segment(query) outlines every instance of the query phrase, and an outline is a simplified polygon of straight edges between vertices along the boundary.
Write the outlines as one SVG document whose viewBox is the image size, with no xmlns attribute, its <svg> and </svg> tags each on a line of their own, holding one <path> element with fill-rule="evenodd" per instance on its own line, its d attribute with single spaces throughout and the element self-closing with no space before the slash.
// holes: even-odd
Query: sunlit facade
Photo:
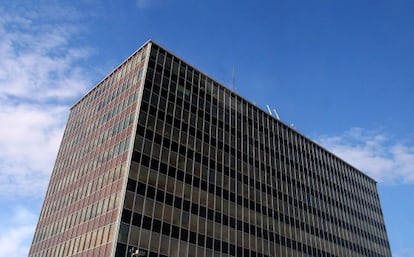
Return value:
<svg viewBox="0 0 414 257">
<path fill-rule="evenodd" d="M 387 257 L 391 255 L 375 181 L 288 126 L 153 42 L 149 41 L 106 77 L 91 91 L 72 107 L 35 234 L 29 256 L 37 257 L 54 256 L 114 256 L 118 257 L 141 256 L 229 256 L 252 257 L 291 256 L 322 256 L 326 257 L 353 256 Z"/>
</svg>

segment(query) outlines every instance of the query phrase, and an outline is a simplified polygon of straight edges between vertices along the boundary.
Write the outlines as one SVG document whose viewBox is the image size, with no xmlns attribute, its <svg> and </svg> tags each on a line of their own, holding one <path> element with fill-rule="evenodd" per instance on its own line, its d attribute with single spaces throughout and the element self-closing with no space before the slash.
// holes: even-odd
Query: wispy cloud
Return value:
<svg viewBox="0 0 414 257">
<path fill-rule="evenodd" d="M 0 94 L 7 97 L 22 98 L 34 100 L 61 99 L 77 96 L 85 90 L 85 84 L 86 80 L 84 72 L 77 67 L 77 63 L 90 55 L 92 52 L 89 48 L 75 47 L 71 46 L 71 36 L 76 32 L 76 28 L 72 25 L 62 24 L 57 23 L 56 25 L 52 26 L 45 24 L 38 24 L 34 21 L 26 18 L 12 16 L 8 14 L 2 13 L 0 20 L 0 34 L 2 39 L 0 41 L 0 65 L 2 68 L 0 72 Z"/>
<path fill-rule="evenodd" d="M 27 209 L 22 207 L 18 207 L 7 214 L 13 218 L 8 219 L 8 222 L 0 222 L 2 228 L 0 231 L 0 257 L 14 257 L 27 256 L 31 239 L 35 228 L 36 216 Z"/>
<path fill-rule="evenodd" d="M 78 17 L 74 10 L 70 9 L 66 12 L 61 8 L 38 8 L 25 12 L 8 13 L 0 9 L 0 146 L 0 197 L 28 196 L 35 197 L 43 196 L 62 134 L 69 108 L 68 104 L 73 103 L 91 84 L 90 74 L 82 63 L 94 53 L 90 48 L 79 46 L 73 40 L 79 32 L 78 25 L 73 19 Z M 43 13 L 50 13 L 48 20 L 44 20 Z"/>
<path fill-rule="evenodd" d="M 370 131 L 359 128 L 353 128 L 342 135 L 334 136 L 322 136 L 319 141 L 321 144 L 345 160 L 381 183 L 414 183 L 414 146 L 413 142 L 403 141 L 397 141 L 386 134 L 374 131 Z"/>
<path fill-rule="evenodd" d="M 0 103 L 0 143 L 2 146 L 0 153 L 0 196 L 8 197 L 17 196 L 37 196 L 42 195 L 46 187 L 48 178 L 51 171 L 61 137 L 63 128 L 63 122 L 66 118 L 67 108 L 57 105 L 46 105 L 22 103 L 15 104 L 7 103 Z"/>
</svg>

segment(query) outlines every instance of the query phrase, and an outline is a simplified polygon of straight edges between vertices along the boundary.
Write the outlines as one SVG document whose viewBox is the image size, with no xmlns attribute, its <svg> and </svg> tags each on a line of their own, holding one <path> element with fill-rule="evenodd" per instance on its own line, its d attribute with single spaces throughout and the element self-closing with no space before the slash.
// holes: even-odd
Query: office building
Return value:
<svg viewBox="0 0 414 257">
<path fill-rule="evenodd" d="M 296 256 L 331 257 L 391 257 L 390 249 L 375 181 L 284 123 L 150 40 L 107 76 L 72 107 L 37 226 L 29 256 L 34 257 L 59 256 L 107 256 L 124 257 L 128 256 L 172 257 L 185 256 L 198 257 L 227 256 L 250 257 Z"/>
</svg>

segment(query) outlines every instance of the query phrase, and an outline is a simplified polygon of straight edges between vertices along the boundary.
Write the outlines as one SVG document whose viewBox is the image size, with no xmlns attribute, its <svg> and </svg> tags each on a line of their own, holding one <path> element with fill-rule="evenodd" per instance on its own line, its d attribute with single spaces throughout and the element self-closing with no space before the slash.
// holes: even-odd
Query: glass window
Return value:
<svg viewBox="0 0 414 257">
<path fill-rule="evenodd" d="M 152 142 L 148 140 L 145 140 L 144 142 L 144 146 L 143 153 L 149 156 L 151 156 L 151 150 Z"/>
<path fill-rule="evenodd" d="M 183 210 L 181 219 L 182 225 L 183 227 L 188 228 L 189 222 L 189 213 L 185 211 L 184 212 Z"/>
<path fill-rule="evenodd" d="M 173 216 L 172 223 L 175 225 L 179 226 L 180 224 L 181 214 L 181 210 L 177 209 L 178 208 L 173 208 Z"/>
<path fill-rule="evenodd" d="M 124 207 L 128 209 L 132 209 L 133 202 L 134 200 L 134 196 L 135 194 L 133 192 L 127 191 L 125 197 L 125 205 Z"/>
<path fill-rule="evenodd" d="M 164 208 L 164 215 L 163 220 L 168 223 L 172 223 L 172 208 L 174 208 L 168 205 L 165 205 Z"/>
<path fill-rule="evenodd" d="M 158 202 L 155 203 L 154 217 L 161 220 L 163 219 L 162 210 L 163 212 L 163 204 Z"/>
<path fill-rule="evenodd" d="M 144 200 L 143 196 L 137 195 L 135 199 L 135 203 L 134 210 L 135 212 L 142 213 L 143 210 Z"/>
<path fill-rule="evenodd" d="M 141 229 L 141 239 L 140 246 L 143 248 L 148 248 L 149 246 L 149 241 L 151 236 L 151 232 L 149 230 L 145 229 Z"/>
</svg>

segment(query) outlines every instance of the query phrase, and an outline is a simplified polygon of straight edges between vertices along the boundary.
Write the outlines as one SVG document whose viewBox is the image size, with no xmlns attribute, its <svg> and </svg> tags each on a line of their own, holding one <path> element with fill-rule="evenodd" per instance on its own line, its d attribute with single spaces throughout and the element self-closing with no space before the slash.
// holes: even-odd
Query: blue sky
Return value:
<svg viewBox="0 0 414 257">
<path fill-rule="evenodd" d="M 24 256 L 28 251 L 70 106 L 105 75 L 147 40 L 151 38 L 208 74 L 231 87 L 233 66 L 235 71 L 235 91 L 264 108 L 267 104 L 277 109 L 283 121 L 294 124 L 298 131 L 321 144 L 377 180 L 388 233 L 394 257 L 414 257 L 414 199 L 414 121 L 412 114 L 414 107 L 414 1 L 406 0 L 383 1 L 379 0 L 340 1 L 322 0 L 257 1 L 146 0 L 124 1 L 95 0 L 71 1 L 41 1 L 3 1 L 0 5 L 0 240 L 0 257 Z"/>
</svg>

